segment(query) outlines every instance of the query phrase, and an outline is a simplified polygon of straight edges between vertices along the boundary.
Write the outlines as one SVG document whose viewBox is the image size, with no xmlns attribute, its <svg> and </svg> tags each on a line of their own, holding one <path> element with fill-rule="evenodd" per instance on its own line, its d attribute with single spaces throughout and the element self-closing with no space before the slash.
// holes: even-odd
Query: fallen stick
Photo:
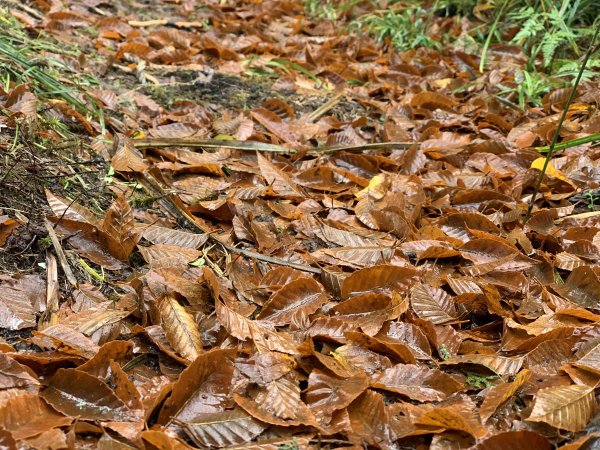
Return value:
<svg viewBox="0 0 600 450">
<path fill-rule="evenodd" d="M 151 138 L 134 139 L 131 141 L 136 148 L 148 148 L 181 147 L 204 148 L 222 148 L 246 151 L 257 151 L 290 154 L 300 153 L 305 151 L 277 145 L 253 141 L 238 141 L 205 139 L 183 138 Z M 308 154 L 333 153 L 341 151 L 357 151 L 379 149 L 407 148 L 415 144 L 415 142 L 383 142 L 381 143 L 371 143 L 358 145 L 342 146 L 332 146 L 315 148 L 306 150 Z"/>
<path fill-rule="evenodd" d="M 290 267 L 302 271 L 317 274 L 321 274 L 321 269 L 310 266 L 291 262 L 278 258 L 260 254 L 261 253 L 234 247 L 224 242 L 214 235 L 215 230 L 206 222 L 190 213 L 181 201 L 178 196 L 165 192 L 158 180 L 147 172 L 139 174 L 137 178 L 139 183 L 147 190 L 150 195 L 160 199 L 159 201 L 173 216 L 185 219 L 201 232 L 207 234 L 209 240 L 222 246 L 227 252 L 241 255 L 269 263 Z"/>
<path fill-rule="evenodd" d="M 45 220 L 45 226 L 57 256 L 60 263 L 62 269 L 69 283 L 72 287 L 76 288 L 78 284 L 77 280 L 72 271 L 69 264 L 63 249 L 58 238 L 54 229 L 48 220 Z"/>
</svg>

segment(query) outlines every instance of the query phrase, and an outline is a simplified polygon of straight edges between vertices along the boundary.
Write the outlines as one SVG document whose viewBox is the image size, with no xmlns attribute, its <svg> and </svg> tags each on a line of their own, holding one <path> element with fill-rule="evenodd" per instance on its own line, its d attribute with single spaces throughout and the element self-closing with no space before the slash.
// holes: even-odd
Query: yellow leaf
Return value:
<svg viewBox="0 0 600 450">
<path fill-rule="evenodd" d="M 143 139 L 145 136 L 146 138 L 146 133 L 142 130 L 133 130 L 131 133 L 130 138 L 135 139 Z"/>
<path fill-rule="evenodd" d="M 554 168 L 551 162 L 549 162 L 545 173 L 548 175 L 561 180 L 571 185 L 573 185 L 571 181 L 560 171 Z M 542 171 L 546 158 L 540 157 L 533 161 L 530 168 L 536 169 Z"/>
<path fill-rule="evenodd" d="M 387 188 L 387 183 L 385 183 L 386 179 L 385 174 L 380 174 L 373 177 L 370 181 L 367 187 L 360 191 L 354 195 L 359 199 L 373 193 L 376 198 L 380 198 L 384 195 Z"/>
</svg>

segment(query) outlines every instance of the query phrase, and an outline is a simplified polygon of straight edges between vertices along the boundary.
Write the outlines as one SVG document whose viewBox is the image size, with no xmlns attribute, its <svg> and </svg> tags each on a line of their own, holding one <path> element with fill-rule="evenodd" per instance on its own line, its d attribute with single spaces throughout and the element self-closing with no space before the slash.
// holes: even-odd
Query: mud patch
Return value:
<svg viewBox="0 0 600 450">
<path fill-rule="evenodd" d="M 197 72 L 189 71 L 182 71 L 170 77 L 170 82 L 160 85 L 147 85 L 140 91 L 168 108 L 174 102 L 182 100 L 193 101 L 205 107 L 217 117 L 221 117 L 224 113 L 235 114 L 240 111 L 258 108 L 265 100 L 276 98 L 286 102 L 294 108 L 298 116 L 312 112 L 327 102 L 334 94 L 318 95 L 301 95 L 292 90 L 281 90 L 273 89 L 275 79 L 264 77 L 256 77 L 246 78 L 228 74 L 216 73 L 209 77 Z M 326 114 L 332 114 L 342 121 L 351 120 L 366 113 L 365 109 L 357 102 L 347 99 L 343 99 Z"/>
<path fill-rule="evenodd" d="M 39 130 L 28 132 L 22 128 L 19 137 L 9 136 L 9 144 L 0 151 L 0 212 L 25 223 L 14 231 L 8 238 L 6 243 L 0 250 L 0 273 L 35 272 L 44 270 L 38 265 L 44 262 L 46 250 L 50 244 L 44 224 L 44 216 L 51 213 L 46 200 L 45 189 L 49 189 L 55 194 L 84 205 L 100 216 L 110 204 L 112 197 L 110 193 L 105 191 L 103 179 L 107 171 L 107 166 L 101 159 L 91 154 L 80 140 L 52 143 L 47 140 L 40 140 L 36 135 Z"/>
</svg>

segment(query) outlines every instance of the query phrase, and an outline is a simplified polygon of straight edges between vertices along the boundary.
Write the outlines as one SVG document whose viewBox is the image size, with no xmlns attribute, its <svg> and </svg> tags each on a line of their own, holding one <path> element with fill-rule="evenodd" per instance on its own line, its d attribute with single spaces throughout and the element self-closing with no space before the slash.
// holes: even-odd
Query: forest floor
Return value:
<svg viewBox="0 0 600 450">
<path fill-rule="evenodd" d="M 600 91 L 597 73 L 588 73 L 569 103 L 572 78 L 540 79 L 534 90 L 525 53 L 518 46 L 492 43 L 485 56 L 471 50 L 461 37 L 481 25 L 475 17 L 432 16 L 428 33 L 444 45 L 399 51 L 388 41 L 350 28 L 352 17 L 368 13 L 374 2 L 359 2 L 329 19 L 312 11 L 317 3 L 292 0 L 231 2 L 67 0 L 62 2 L 5 0 L 0 7 L 0 447 L 11 449 L 113 448 L 392 449 L 584 449 L 594 445 L 600 368 L 600 187 Z M 545 156 L 566 106 L 566 115 L 557 136 L 560 145 L 538 187 Z"/>
</svg>

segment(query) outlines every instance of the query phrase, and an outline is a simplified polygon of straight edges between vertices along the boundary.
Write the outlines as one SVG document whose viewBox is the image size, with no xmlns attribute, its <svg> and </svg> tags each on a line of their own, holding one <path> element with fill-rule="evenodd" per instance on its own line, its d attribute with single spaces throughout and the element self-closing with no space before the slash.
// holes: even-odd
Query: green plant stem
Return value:
<svg viewBox="0 0 600 450">
<path fill-rule="evenodd" d="M 545 173 L 555 150 L 562 126 L 568 112 L 569 107 L 573 100 L 578 86 L 586 66 L 588 60 L 594 51 L 594 46 L 600 27 L 597 27 L 591 41 L 582 63 L 578 74 L 562 112 L 558 125 L 555 131 L 545 159 L 544 164 L 537 181 L 535 187 L 524 221 L 526 223 L 529 219 L 538 193 L 545 175 Z"/>
<path fill-rule="evenodd" d="M 590 135 L 555 144 L 554 151 L 556 151 L 574 147 L 584 144 L 593 142 L 600 141 L 600 133 L 596 133 Z M 535 150 L 541 153 L 545 153 L 550 150 L 550 146 L 541 146 L 539 147 L 535 147 Z"/>
<path fill-rule="evenodd" d="M 488 35 L 484 43 L 480 60 L 479 71 L 483 74 L 487 53 L 488 49 L 491 43 L 491 40 L 495 32 L 499 22 L 503 14 L 505 9 L 509 2 L 509 0 L 505 0 L 489 31 Z"/>
</svg>

